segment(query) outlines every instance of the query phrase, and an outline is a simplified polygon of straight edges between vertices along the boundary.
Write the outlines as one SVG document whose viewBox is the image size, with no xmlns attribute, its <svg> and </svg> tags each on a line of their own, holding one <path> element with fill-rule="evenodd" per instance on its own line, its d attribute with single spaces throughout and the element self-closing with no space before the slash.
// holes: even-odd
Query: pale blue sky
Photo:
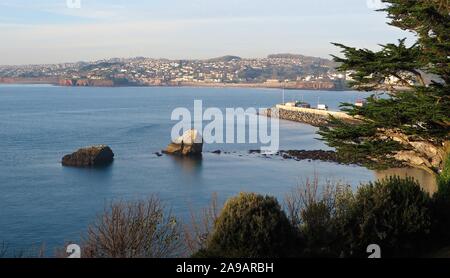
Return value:
<svg viewBox="0 0 450 278">
<path fill-rule="evenodd" d="M 81 0 L 81 9 L 68 8 L 66 0 L 0 0 L 0 64 L 56 63 L 119 57 L 143 56 L 158 58 L 207 58 L 229 54 L 245 57 L 264 57 L 272 53 L 295 53 L 325 57 L 331 54 L 337 54 L 337 49 L 329 42 L 339 42 L 359 47 L 376 48 L 378 43 L 394 42 L 399 38 L 410 36 L 406 33 L 386 25 L 386 14 L 378 12 L 365 0 L 216 0 Z"/>
</svg>

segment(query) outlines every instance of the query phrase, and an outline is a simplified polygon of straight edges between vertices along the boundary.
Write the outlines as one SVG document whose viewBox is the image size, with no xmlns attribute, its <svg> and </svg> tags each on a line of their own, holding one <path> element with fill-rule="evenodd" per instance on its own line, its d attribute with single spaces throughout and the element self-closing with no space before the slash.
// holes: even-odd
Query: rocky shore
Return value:
<svg viewBox="0 0 450 278">
<path fill-rule="evenodd" d="M 303 160 L 316 161 L 332 162 L 347 165 L 353 165 L 362 166 L 366 164 L 366 161 L 359 160 L 350 158 L 345 158 L 338 155 L 336 151 L 314 150 L 280 150 L 279 152 L 272 154 L 265 154 L 258 150 L 250 150 L 248 154 L 258 154 L 262 155 L 266 157 L 277 156 L 283 158 L 283 159 L 301 161 Z"/>
<path fill-rule="evenodd" d="M 332 162 L 336 162 L 340 163 L 341 162 L 336 152 L 332 151 L 316 150 L 282 150 L 276 153 L 272 154 L 265 154 L 260 150 L 250 150 L 248 154 L 260 154 L 266 156 L 280 156 L 285 159 L 304 160 L 316 160 Z"/>
</svg>

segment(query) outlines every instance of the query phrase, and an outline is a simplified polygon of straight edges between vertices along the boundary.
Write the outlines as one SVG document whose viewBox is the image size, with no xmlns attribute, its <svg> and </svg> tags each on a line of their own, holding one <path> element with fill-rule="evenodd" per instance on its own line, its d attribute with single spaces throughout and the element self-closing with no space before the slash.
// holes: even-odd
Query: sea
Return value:
<svg viewBox="0 0 450 278">
<path fill-rule="evenodd" d="M 385 171 L 374 171 L 358 166 L 316 161 L 285 160 L 280 157 L 250 154 L 249 150 L 257 149 L 261 145 L 246 143 L 218 144 L 205 144 L 203 159 L 183 159 L 156 155 L 170 143 L 172 127 L 179 121 L 171 120 L 172 112 L 179 107 L 193 111 L 195 99 L 203 101 L 203 109 L 218 108 L 223 112 L 228 108 L 267 108 L 283 101 L 296 100 L 308 102 L 315 106 L 320 103 L 328 105 L 331 110 L 338 110 L 341 102 L 353 103 L 358 99 L 369 97 L 368 93 L 349 91 L 285 91 L 269 89 L 160 87 L 126 87 L 104 88 L 82 87 L 62 87 L 47 85 L 0 85 L 0 245 L 7 246 L 8 250 L 25 250 L 33 246 L 45 246 L 46 253 L 51 255 L 54 250 L 63 246 L 67 242 L 79 242 L 88 227 L 111 202 L 143 200 L 156 195 L 181 222 L 188 224 L 192 212 L 197 212 L 209 205 L 213 196 L 217 195 L 220 202 L 241 192 L 253 192 L 277 197 L 282 205 L 288 194 L 309 180 L 318 179 L 320 184 L 333 183 L 344 183 L 350 185 L 356 190 L 359 185 L 390 175 L 412 176 L 419 180 L 427 191 L 434 191 L 435 185 L 433 177 L 424 171 L 413 169 L 392 169 Z M 319 137 L 317 128 L 304 124 L 280 120 L 280 150 L 332 150 Z M 110 146 L 115 154 L 114 163 L 108 167 L 83 169 L 62 167 L 60 158 L 82 147 L 103 144 Z M 215 150 L 221 150 L 222 154 L 214 154 Z"/>
</svg>

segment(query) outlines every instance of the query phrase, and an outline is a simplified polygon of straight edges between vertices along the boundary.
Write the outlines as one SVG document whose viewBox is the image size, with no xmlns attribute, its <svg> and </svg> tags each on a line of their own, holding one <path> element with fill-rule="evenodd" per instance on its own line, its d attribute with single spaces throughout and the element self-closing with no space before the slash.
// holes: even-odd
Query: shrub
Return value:
<svg viewBox="0 0 450 278">
<path fill-rule="evenodd" d="M 445 163 L 444 168 L 441 174 L 437 177 L 438 187 L 438 191 L 433 197 L 433 237 L 435 244 L 439 245 L 446 244 L 450 243 L 450 179 L 450 156 L 449 154 Z"/>
<path fill-rule="evenodd" d="M 319 188 L 319 181 L 317 177 L 313 180 L 307 180 L 305 184 L 297 188 L 291 192 L 286 199 L 286 207 L 288 212 L 288 216 L 292 223 L 298 230 L 304 242 L 303 256 L 308 257 L 336 257 L 341 254 L 336 245 L 338 239 L 338 232 L 336 224 L 336 203 L 338 199 L 351 189 L 347 186 L 339 185 L 341 184 L 334 185 L 328 182 L 325 186 Z"/>
<path fill-rule="evenodd" d="M 285 257 L 294 256 L 295 248 L 298 243 L 298 238 L 286 215 L 282 210 L 278 202 L 275 198 L 253 194 L 246 194 L 242 193 L 238 196 L 227 201 L 214 226 L 214 231 L 208 240 L 207 247 L 197 253 L 194 257 L 212 257 L 235 258 L 254 258 Z"/>
<path fill-rule="evenodd" d="M 8 247 L 5 242 L 2 242 L 0 245 L 0 258 L 6 258 L 7 254 Z"/>
<path fill-rule="evenodd" d="M 87 237 L 83 240 L 82 249 L 82 253 L 83 257 L 94 258 L 154 258 L 173 257 L 178 255 L 181 249 L 181 243 L 179 227 L 175 218 L 169 213 L 165 214 L 164 207 L 157 198 L 152 197 L 145 201 L 141 201 L 125 203 L 121 202 L 111 204 L 110 208 L 105 210 L 103 214 L 99 216 L 96 222 L 89 227 Z"/>
<path fill-rule="evenodd" d="M 438 193 L 441 197 L 445 198 L 450 199 L 450 154 L 448 154 L 444 167 L 441 173 L 438 177 Z"/>
<path fill-rule="evenodd" d="M 39 246 L 35 245 L 31 246 L 31 247 L 15 249 L 10 249 L 7 243 L 3 242 L 1 243 L 0 244 L 0 259 L 9 258 L 19 259 L 24 258 L 45 258 L 45 254 L 46 252 L 44 244 Z"/>
<path fill-rule="evenodd" d="M 207 247 L 209 237 L 213 233 L 214 225 L 218 218 L 223 204 L 219 205 L 217 193 L 213 193 L 211 201 L 209 207 L 205 208 L 199 213 L 191 211 L 191 221 L 190 225 L 184 226 L 184 238 L 185 244 L 190 255 L 195 253 Z"/>
<path fill-rule="evenodd" d="M 377 182 L 362 186 L 357 192 L 353 200 L 347 200 L 345 205 L 339 206 L 337 224 L 343 237 L 343 250 L 347 256 L 366 256 L 366 247 L 371 244 L 377 244 L 381 246 L 384 256 L 415 256 L 429 236 L 431 227 L 430 198 L 421 188 L 417 182 L 410 178 L 402 179 L 398 177 L 391 177 Z"/>
</svg>

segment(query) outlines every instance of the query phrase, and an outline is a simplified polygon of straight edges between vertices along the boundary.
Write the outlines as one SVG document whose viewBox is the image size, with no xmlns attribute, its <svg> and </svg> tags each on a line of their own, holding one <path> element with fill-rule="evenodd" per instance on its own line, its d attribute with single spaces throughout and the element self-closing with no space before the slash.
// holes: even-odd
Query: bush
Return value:
<svg viewBox="0 0 450 278">
<path fill-rule="evenodd" d="M 340 255 L 340 252 L 336 246 L 338 237 L 338 231 L 336 225 L 336 201 L 351 190 L 348 186 L 336 185 L 328 183 L 323 187 L 319 188 L 319 181 L 317 177 L 313 180 L 307 180 L 303 186 L 299 187 L 291 192 L 286 199 L 286 207 L 288 212 L 288 216 L 292 223 L 298 230 L 304 242 L 303 256 L 308 257 L 336 257 Z"/>
<path fill-rule="evenodd" d="M 98 217 L 97 221 L 88 228 L 87 238 L 83 239 L 82 250 L 82 256 L 90 258 L 154 258 L 173 257 L 180 254 L 181 246 L 181 241 L 179 227 L 175 218 L 169 213 L 164 213 L 164 207 L 157 198 L 153 197 L 145 201 L 124 203 L 120 202 L 111 204 L 111 207 Z"/>
<path fill-rule="evenodd" d="M 197 253 L 194 257 L 211 257 L 234 258 L 263 258 L 286 257 L 294 256 L 296 245 L 298 248 L 298 238 L 286 215 L 275 198 L 253 194 L 247 194 L 241 193 L 238 197 L 232 198 L 226 202 L 223 210 L 217 220 L 214 226 L 214 231 L 208 240 L 207 247 Z"/>
<path fill-rule="evenodd" d="M 437 177 L 438 187 L 438 191 L 433 197 L 433 237 L 435 245 L 450 244 L 450 178 L 450 155 L 448 155 L 444 168 L 441 174 Z"/>
<path fill-rule="evenodd" d="M 345 205 L 339 207 L 337 223 L 343 237 L 343 250 L 347 256 L 367 256 L 366 251 L 367 246 L 371 244 L 378 244 L 382 249 L 384 256 L 414 256 L 426 243 L 431 231 L 431 213 L 430 208 L 431 200 L 428 194 L 424 192 L 416 181 L 410 178 L 402 179 L 398 177 L 390 177 L 390 178 L 362 186 L 357 192 L 353 200 L 347 201 Z"/>
<path fill-rule="evenodd" d="M 217 193 L 213 193 L 210 205 L 206 208 L 200 211 L 200 213 L 191 211 L 191 221 L 190 225 L 184 225 L 184 238 L 186 247 L 189 254 L 193 254 L 198 252 L 198 251 L 207 248 L 208 240 L 214 229 L 214 224 L 217 220 L 220 214 L 221 209 L 223 206 L 223 204 L 219 205 Z"/>
<path fill-rule="evenodd" d="M 30 247 L 27 248 L 11 249 L 9 247 L 5 242 L 1 242 L 0 245 L 0 259 L 13 258 L 13 259 L 30 258 L 45 258 L 45 254 L 46 252 L 45 247 L 44 245 L 38 246 L 34 245 Z"/>
<path fill-rule="evenodd" d="M 438 194 L 439 194 L 441 198 L 445 198 L 450 199 L 450 154 L 449 154 L 446 159 L 444 167 L 441 173 L 438 177 Z"/>
</svg>

